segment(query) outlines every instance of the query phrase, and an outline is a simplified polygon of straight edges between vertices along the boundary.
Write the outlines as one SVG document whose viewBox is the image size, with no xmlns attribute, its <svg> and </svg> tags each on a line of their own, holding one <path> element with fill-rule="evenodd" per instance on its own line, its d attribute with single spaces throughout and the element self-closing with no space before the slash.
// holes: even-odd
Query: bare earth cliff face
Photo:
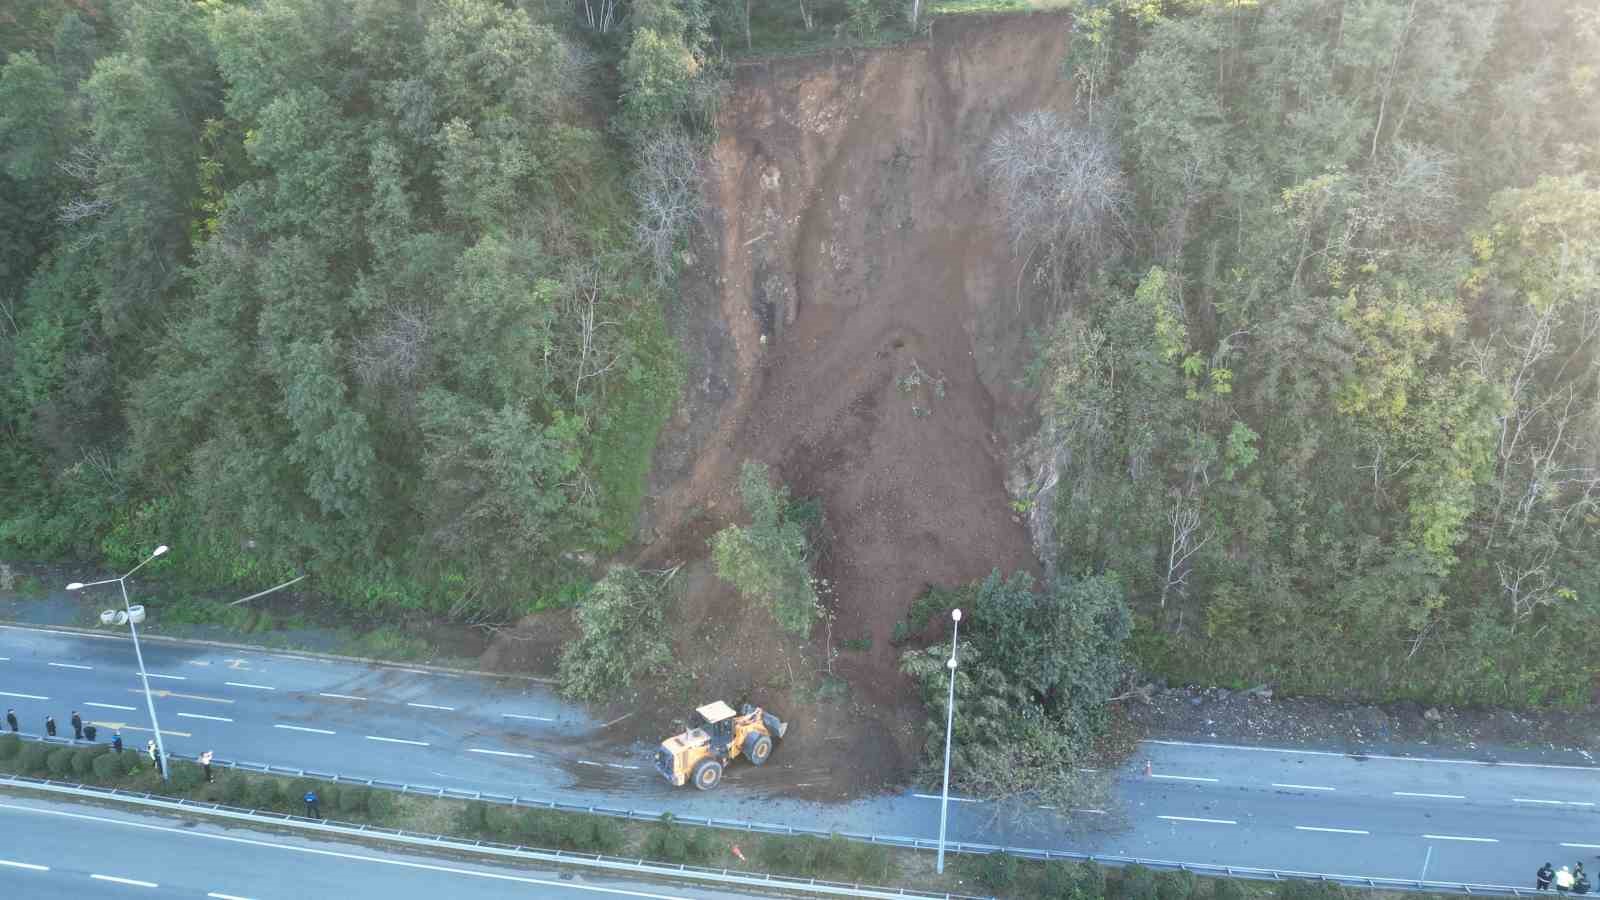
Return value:
<svg viewBox="0 0 1600 900">
<path fill-rule="evenodd" d="M 1004 484 L 1005 432 L 1024 417 L 1027 400 L 1009 381 L 1023 365 L 1013 283 L 1017 269 L 981 171 L 981 156 L 992 134 L 1017 114 L 1069 104 L 1072 88 L 1059 74 L 1071 24 L 1066 16 L 1036 16 L 938 22 L 931 38 L 894 48 L 742 66 L 723 112 L 708 185 L 714 215 L 686 277 L 679 327 L 691 360 L 686 395 L 658 453 L 651 503 L 644 514 L 645 562 L 660 563 L 703 559 L 709 534 L 739 515 L 737 468 L 746 458 L 765 461 L 801 496 L 821 496 L 834 537 L 820 574 L 834 584 L 832 643 L 870 636 L 871 648 L 841 652 L 833 670 L 849 679 L 860 706 L 848 721 L 872 720 L 866 705 L 903 726 L 916 717 L 889 641 L 892 626 L 927 584 L 958 584 L 1000 570 L 1036 569 L 1027 531 L 1011 509 Z M 762 666 L 794 664 L 763 613 L 751 612 L 701 565 L 688 602 L 688 634 L 723 619 L 750 654 L 704 674 L 712 688 L 766 690 Z M 876 732 L 895 734 L 900 753 L 864 752 L 896 768 L 912 761 L 921 736 L 885 720 Z M 818 626 L 815 643 L 823 651 L 827 628 Z"/>
</svg>

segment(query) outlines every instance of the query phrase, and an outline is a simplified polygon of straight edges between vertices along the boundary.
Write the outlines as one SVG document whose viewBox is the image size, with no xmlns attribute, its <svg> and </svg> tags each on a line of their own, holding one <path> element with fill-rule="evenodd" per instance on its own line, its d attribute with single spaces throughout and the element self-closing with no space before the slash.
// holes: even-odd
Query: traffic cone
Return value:
<svg viewBox="0 0 1600 900">
<path fill-rule="evenodd" d="M 734 855 L 742 862 L 748 862 L 737 845 L 732 845 L 731 849 Z"/>
<path fill-rule="evenodd" d="M 1144 774 L 1147 776 L 1152 776 L 1152 762 L 1148 759 L 1146 759 L 1144 768 L 1145 770 Z"/>
</svg>

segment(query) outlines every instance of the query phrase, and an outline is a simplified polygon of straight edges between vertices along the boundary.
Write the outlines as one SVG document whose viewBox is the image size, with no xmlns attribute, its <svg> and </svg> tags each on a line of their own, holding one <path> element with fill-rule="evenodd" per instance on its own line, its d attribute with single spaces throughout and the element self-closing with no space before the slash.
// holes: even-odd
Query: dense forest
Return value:
<svg viewBox="0 0 1600 900">
<path fill-rule="evenodd" d="M 1073 6 L 1073 49 L 1060 70 L 1072 110 L 1017 110 L 1011 126 L 976 146 L 1015 241 L 1019 292 L 1038 313 L 1037 353 L 1016 362 L 1040 397 L 1023 498 L 1049 576 L 1033 601 L 1014 579 L 972 589 L 1040 635 L 1091 597 L 1111 632 L 1128 633 L 1109 586 L 1124 592 L 1134 612 L 1129 644 L 1147 672 L 1176 680 L 1277 683 L 1288 690 L 1515 704 L 1587 700 L 1600 653 L 1588 630 L 1600 608 L 1600 184 L 1600 12 L 1581 0 L 1122 0 L 1074 3 L 718 0 L 19 0 L 0 13 L 0 550 L 16 556 L 130 559 L 152 542 L 183 545 L 185 578 L 254 587 L 302 570 L 355 609 L 507 615 L 582 592 L 590 561 L 629 541 L 655 441 L 685 377 L 667 326 L 684 238 L 702 205 L 699 170 L 735 55 L 815 44 L 901 39 L 943 7 Z M 1063 654 L 1095 643 L 1081 628 L 1062 638 Z M 1091 659 L 1096 697 L 1115 681 Z"/>
<path fill-rule="evenodd" d="M 1138 3 L 1104 4 L 1080 17 L 1066 69 L 1077 89 L 1074 118 L 1024 117 L 992 141 L 987 157 L 1037 301 L 1058 308 L 1036 364 L 1042 426 L 1031 456 L 1031 515 L 1046 561 L 1060 573 L 1117 572 L 1139 614 L 1131 642 L 1148 671 L 1166 678 L 1368 697 L 1493 703 L 1588 702 L 1600 656 L 1593 628 L 1600 610 L 1600 187 L 1600 11 L 1592 3 L 1508 0 L 1299 0 Z"/>
</svg>

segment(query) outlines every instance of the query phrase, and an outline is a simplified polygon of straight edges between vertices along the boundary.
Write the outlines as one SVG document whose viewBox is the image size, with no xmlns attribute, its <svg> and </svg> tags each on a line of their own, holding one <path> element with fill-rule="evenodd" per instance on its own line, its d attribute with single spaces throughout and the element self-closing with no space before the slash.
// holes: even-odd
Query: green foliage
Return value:
<svg viewBox="0 0 1600 900">
<path fill-rule="evenodd" d="M 264 778 L 252 781 L 246 794 L 246 798 L 250 806 L 257 809 L 276 809 L 285 802 L 285 795 L 276 779 Z"/>
<path fill-rule="evenodd" d="M 40 774 L 45 771 L 53 748 L 49 745 L 40 743 L 28 743 L 23 746 L 19 756 L 19 767 L 22 772 L 28 774 Z"/>
<path fill-rule="evenodd" d="M 780 627 L 800 637 L 807 634 L 822 612 L 811 572 L 813 552 L 806 527 L 790 515 L 793 508 L 786 486 L 773 487 L 765 464 L 747 461 L 741 469 L 740 492 L 752 523 L 747 527 L 727 526 L 711 539 L 712 554 L 719 576 L 736 587 L 745 598 L 767 603 Z"/>
<path fill-rule="evenodd" d="M 883 883 L 890 879 L 892 860 L 884 846 L 851 842 L 836 834 L 826 839 L 806 836 L 787 837 L 769 836 L 761 838 L 754 855 L 760 866 L 770 873 L 825 878 L 829 880 L 871 883 Z"/>
<path fill-rule="evenodd" d="M 123 765 L 115 753 L 106 753 L 95 757 L 92 763 L 92 773 L 97 780 L 104 782 L 109 782 L 125 774 Z"/>
<path fill-rule="evenodd" d="M 0 545 L 27 555 L 140 556 L 151 537 L 183 549 L 182 577 L 211 590 L 223 584 L 255 589 L 282 573 L 316 572 L 318 586 L 364 613 L 416 608 L 457 616 L 520 611 L 572 578 L 564 555 L 617 549 L 630 538 L 656 436 L 677 396 L 681 376 L 656 293 L 637 280 L 628 156 L 596 127 L 618 98 L 592 78 L 591 54 L 527 12 L 492 0 L 447 0 L 398 16 L 391 4 L 298 0 L 224 5 L 152 0 L 108 17 L 42 0 L 26 46 L 5 55 L 0 80 L 0 199 L 8 226 L 0 246 L 0 462 Z M 696 116 L 714 94 L 699 88 L 706 10 L 667 4 L 639 11 L 639 48 L 613 119 Z"/>
<path fill-rule="evenodd" d="M 72 773 L 81 779 L 93 772 L 95 759 L 107 748 L 83 747 L 75 750 L 72 757 L 71 764 Z"/>
<path fill-rule="evenodd" d="M 71 775 L 74 752 L 72 748 L 61 747 L 49 750 L 46 759 L 46 769 L 51 776 L 59 778 Z"/>
<path fill-rule="evenodd" d="M 354 785 L 341 785 L 337 801 L 339 812 L 343 814 L 363 814 L 367 812 L 372 791 L 365 787 Z"/>
<path fill-rule="evenodd" d="M 1580 697 L 1597 649 L 1565 636 L 1596 610 L 1588 587 L 1598 584 L 1593 428 L 1569 429 L 1598 408 L 1592 380 L 1573 376 L 1596 359 L 1593 320 L 1596 193 L 1590 183 L 1600 117 L 1571 91 L 1593 92 L 1585 58 L 1600 50 L 1592 13 L 1566 1 L 1543 9 L 1547 26 L 1572 29 L 1555 41 L 1508 0 L 1436 5 L 1414 19 L 1407 3 L 1156 4 L 1127 0 L 1082 17 L 1069 63 L 1084 103 L 1110 110 L 1135 192 L 1132 257 L 1107 265 L 1054 324 L 1042 347 L 1036 489 L 1023 499 L 1045 548 L 1047 572 L 1117 571 L 1140 622 L 1133 643 L 1143 670 L 1176 681 L 1275 683 L 1280 690 L 1447 702 L 1542 703 Z M 1532 110 L 1586 110 L 1553 126 Z M 1559 489 L 1538 471 L 1583 472 Z"/>
<path fill-rule="evenodd" d="M 640 848 L 641 856 L 646 859 L 681 864 L 704 865 L 713 861 L 719 850 L 709 829 L 677 825 L 669 812 L 646 833 Z"/>
<path fill-rule="evenodd" d="M 1019 862 L 1016 857 L 1005 853 L 991 853 L 977 857 L 974 867 L 974 876 L 985 889 L 999 892 L 1011 890 L 1018 880 Z"/>
<path fill-rule="evenodd" d="M 366 800 L 368 814 L 375 821 L 387 821 L 397 814 L 399 810 L 399 803 L 394 794 L 386 790 L 371 790 Z"/>
<path fill-rule="evenodd" d="M 998 571 L 957 595 L 938 595 L 965 611 L 954 686 L 961 715 L 957 717 L 951 781 L 981 795 L 1007 800 L 1029 797 L 1057 806 L 1082 786 L 1074 769 L 1103 725 L 1105 704 L 1122 676 L 1122 645 L 1132 627 L 1120 581 L 1113 575 L 1058 581 L 1038 592 L 1025 572 L 1004 580 Z M 944 711 L 948 696 L 947 643 L 902 653 L 901 669 L 920 684 L 930 715 L 925 757 L 931 772 L 942 760 Z"/>
<path fill-rule="evenodd" d="M 1159 873 L 1156 877 L 1156 892 L 1157 900 L 1189 900 L 1196 893 L 1197 879 L 1193 873 L 1185 870 L 1167 870 Z"/>
<path fill-rule="evenodd" d="M 1211 883 L 1211 894 L 1212 900 L 1245 900 L 1246 894 L 1239 882 L 1232 879 L 1214 879 Z"/>
<path fill-rule="evenodd" d="M 11 760 L 19 756 L 23 746 L 20 737 L 14 734 L 0 734 L 0 761 Z"/>
<path fill-rule="evenodd" d="M 1139 865 L 1131 865 L 1123 868 L 1117 881 L 1116 897 L 1120 900 L 1158 900 L 1156 872 Z"/>
<path fill-rule="evenodd" d="M 671 649 L 668 639 L 666 612 L 673 598 L 667 588 L 666 577 L 647 575 L 629 567 L 619 566 L 608 572 L 579 604 L 577 618 L 579 637 L 564 647 L 558 664 L 562 693 L 576 699 L 599 702 L 619 695 L 630 687 L 634 679 L 657 672 L 670 661 Z"/>
</svg>

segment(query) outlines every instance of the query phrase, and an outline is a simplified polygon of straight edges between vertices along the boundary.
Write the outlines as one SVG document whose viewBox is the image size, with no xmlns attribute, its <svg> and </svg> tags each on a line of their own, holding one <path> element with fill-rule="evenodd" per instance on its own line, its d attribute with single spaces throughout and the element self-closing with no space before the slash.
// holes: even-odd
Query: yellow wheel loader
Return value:
<svg viewBox="0 0 1600 900">
<path fill-rule="evenodd" d="M 675 787 L 692 782 L 699 790 L 709 790 L 720 783 L 724 768 L 739 756 L 744 756 L 754 765 L 762 765 L 770 758 L 775 742 L 783 737 L 788 727 L 777 716 L 746 703 L 737 714 L 724 702 L 718 701 L 697 708 L 691 718 L 689 730 L 663 741 L 656 754 L 656 769 Z"/>
</svg>

